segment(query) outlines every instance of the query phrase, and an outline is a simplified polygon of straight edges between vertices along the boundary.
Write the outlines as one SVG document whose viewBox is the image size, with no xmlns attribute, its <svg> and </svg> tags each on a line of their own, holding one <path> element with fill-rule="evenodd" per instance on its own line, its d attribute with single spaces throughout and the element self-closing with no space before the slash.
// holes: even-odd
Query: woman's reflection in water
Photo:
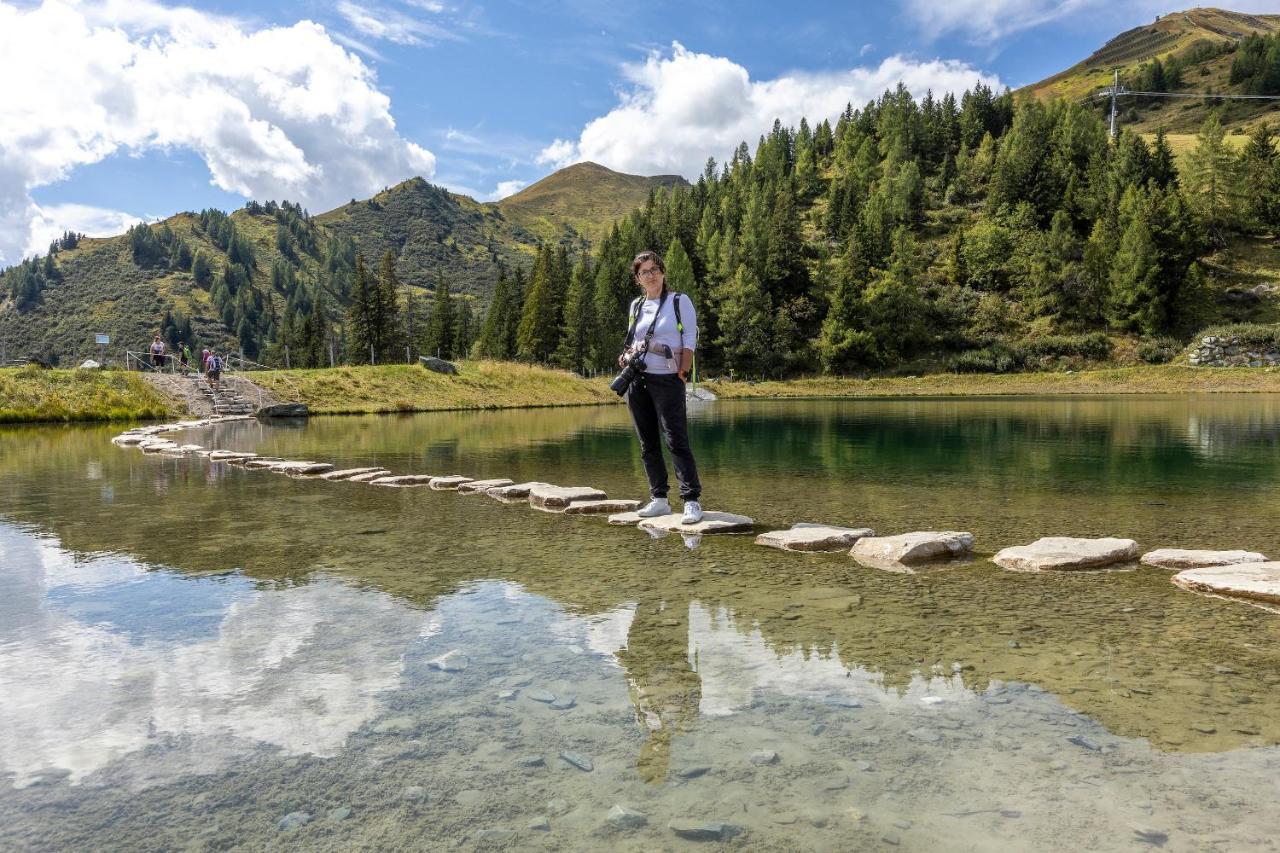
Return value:
<svg viewBox="0 0 1280 853">
<path fill-rule="evenodd" d="M 689 658 L 688 622 L 690 598 L 679 591 L 661 592 L 653 590 L 639 601 L 629 631 L 627 648 L 618 655 L 627 677 L 631 697 L 640 724 L 646 729 L 648 735 L 637 760 L 637 773 L 647 783 L 657 785 L 665 782 L 669 771 L 671 750 L 675 737 L 687 730 L 698 715 L 701 698 L 701 681 Z"/>
</svg>

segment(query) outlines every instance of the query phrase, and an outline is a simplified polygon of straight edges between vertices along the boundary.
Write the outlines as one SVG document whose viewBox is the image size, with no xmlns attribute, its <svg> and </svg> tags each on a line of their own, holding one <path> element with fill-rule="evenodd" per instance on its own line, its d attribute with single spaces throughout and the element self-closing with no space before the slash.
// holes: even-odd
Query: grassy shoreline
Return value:
<svg viewBox="0 0 1280 853">
<path fill-rule="evenodd" d="M 356 414 L 551 407 L 618 404 L 619 400 L 608 388 L 608 378 L 583 379 L 567 372 L 522 364 L 460 361 L 458 376 L 445 376 L 411 365 L 359 366 L 317 370 L 270 371 L 252 374 L 251 379 L 280 398 L 307 403 L 313 414 Z M 775 381 L 719 381 L 703 385 L 722 399 L 760 399 L 1147 394 L 1280 393 L 1280 368 L 1212 368 L 1164 365 L 1109 368 L 1072 373 L 976 374 L 933 374 L 916 377 L 853 379 L 829 377 Z M 39 370 L 21 368 L 0 370 L 0 423 L 142 420 L 175 416 L 183 411 L 179 401 L 167 399 L 139 375 L 119 371 Z"/>
</svg>

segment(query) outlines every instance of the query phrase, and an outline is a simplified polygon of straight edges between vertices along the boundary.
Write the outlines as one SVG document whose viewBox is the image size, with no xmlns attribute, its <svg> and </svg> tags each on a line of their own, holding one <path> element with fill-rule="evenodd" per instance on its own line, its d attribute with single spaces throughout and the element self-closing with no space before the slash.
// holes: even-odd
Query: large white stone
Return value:
<svg viewBox="0 0 1280 853">
<path fill-rule="evenodd" d="M 996 554 L 992 561 L 1005 568 L 1022 571 L 1060 570 L 1075 570 L 1095 568 L 1133 560 L 1138 556 L 1138 544 L 1130 539 L 1106 537 L 1100 538 L 1044 537 L 1028 545 L 1005 548 Z"/>
<path fill-rule="evenodd" d="M 461 484 L 472 482 L 472 478 L 459 475 L 435 476 L 429 482 L 429 487 L 434 490 L 447 491 L 453 491 L 458 489 Z"/>
<path fill-rule="evenodd" d="M 1217 566 L 1191 569 L 1180 572 L 1172 577 L 1172 583 L 1192 591 L 1252 600 L 1272 604 L 1280 604 L 1280 562 L 1270 561 L 1227 566 Z"/>
<path fill-rule="evenodd" d="M 852 556 L 877 563 L 892 563 L 909 564 L 948 559 L 967 553 L 972 548 L 973 536 L 970 532 L 948 531 L 916 531 L 898 535 L 878 537 L 871 536 L 859 539 L 850 550 Z"/>
<path fill-rule="evenodd" d="M 797 552 L 819 552 L 838 551 L 846 549 L 862 538 L 874 536 L 874 530 L 867 528 L 853 528 L 806 523 L 798 523 L 788 530 L 771 531 L 758 535 L 755 540 L 757 544 L 782 550 Z"/>
<path fill-rule="evenodd" d="M 319 479 L 330 481 L 334 481 L 347 480 L 358 475 L 365 474 L 373 474 L 381 476 L 385 476 L 390 474 L 389 470 L 379 467 L 363 467 L 359 468 L 342 469 L 326 472 L 318 475 Z"/>
<path fill-rule="evenodd" d="M 334 469 L 333 464 L 307 461 L 288 461 L 272 465 L 268 470 L 272 472 L 298 477 L 323 473 Z"/>
<path fill-rule="evenodd" d="M 1268 558 L 1259 553 L 1240 550 L 1227 550 L 1223 551 L 1188 549 L 1157 549 L 1142 555 L 1141 560 L 1143 564 L 1172 569 L 1184 569 L 1266 562 Z"/>
<path fill-rule="evenodd" d="M 722 533 L 741 533 L 750 532 L 754 526 L 754 520 L 745 516 L 722 512 L 704 512 L 702 521 L 694 524 L 683 524 L 681 514 L 675 513 L 668 515 L 640 519 L 638 525 L 642 528 L 691 535 Z"/>
<path fill-rule="evenodd" d="M 527 482 L 496 487 L 488 489 L 486 494 L 495 499 L 507 503 L 527 502 L 532 489 L 537 486 L 543 486 L 550 485 L 537 481 Z"/>
<path fill-rule="evenodd" d="M 477 494 L 487 492 L 489 489 L 512 485 L 515 484 L 513 480 L 506 478 L 499 478 L 495 479 L 473 480 L 460 484 L 458 488 L 459 493 L 466 494 Z"/>
<path fill-rule="evenodd" d="M 250 459 L 257 458 L 258 454 L 250 452 L 239 452 L 223 450 L 214 450 L 208 454 L 208 458 L 212 461 L 226 461 L 234 459 Z"/>
<path fill-rule="evenodd" d="M 564 487 L 547 484 L 537 484 L 530 488 L 528 498 L 529 504 L 535 508 L 552 511 L 562 511 L 572 503 L 581 501 L 596 500 L 604 500 L 608 496 L 602 491 L 588 487 Z"/>
<path fill-rule="evenodd" d="M 610 515 L 607 520 L 609 524 L 625 526 L 626 525 L 636 525 L 642 518 L 637 511 L 628 511 Z"/>
<path fill-rule="evenodd" d="M 640 505 L 640 501 L 624 499 L 601 499 L 574 502 L 564 509 L 565 514 L 613 514 L 632 511 L 636 510 Z"/>
</svg>

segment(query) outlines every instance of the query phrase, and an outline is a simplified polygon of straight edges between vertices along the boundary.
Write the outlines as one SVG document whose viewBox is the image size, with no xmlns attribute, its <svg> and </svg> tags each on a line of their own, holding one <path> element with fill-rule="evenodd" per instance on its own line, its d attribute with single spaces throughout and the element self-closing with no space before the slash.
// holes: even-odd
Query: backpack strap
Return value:
<svg viewBox="0 0 1280 853">
<path fill-rule="evenodd" d="M 629 348 L 634 341 L 636 324 L 642 309 L 644 297 L 640 296 L 633 301 L 629 309 L 630 319 L 624 343 L 624 349 Z"/>
<path fill-rule="evenodd" d="M 681 345 L 681 350 L 685 349 L 684 342 L 685 344 L 684 327 L 681 317 L 680 306 L 680 298 L 681 294 L 678 292 L 672 292 L 673 306 L 678 331 L 680 335 Z"/>
</svg>

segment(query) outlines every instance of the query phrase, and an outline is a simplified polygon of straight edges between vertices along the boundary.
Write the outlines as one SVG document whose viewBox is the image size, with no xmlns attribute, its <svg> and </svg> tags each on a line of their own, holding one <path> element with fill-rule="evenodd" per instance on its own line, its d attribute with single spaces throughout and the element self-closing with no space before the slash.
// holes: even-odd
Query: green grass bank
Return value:
<svg viewBox="0 0 1280 853">
<path fill-rule="evenodd" d="M 181 407 L 161 394 L 137 374 L 131 372 L 23 367 L 0 369 L 0 423 L 136 420 L 162 418 L 181 412 Z"/>
<path fill-rule="evenodd" d="M 270 371 L 251 374 L 251 379 L 282 399 L 307 403 L 313 414 L 352 414 L 617 404 L 619 400 L 607 387 L 608 378 L 584 379 L 562 371 L 515 363 L 463 361 L 458 376 L 447 376 L 409 365 L 359 366 L 317 370 Z M 1280 393 L 1280 368 L 1200 368 L 1176 365 L 1118 367 L 1085 371 L 1005 374 L 932 374 L 915 377 L 849 379 L 830 377 L 755 382 L 722 380 L 705 386 L 724 399 L 878 397 L 1221 393 Z M 117 371 L 45 370 L 23 368 L 0 370 L 0 423 L 129 420 L 170 417 L 183 413 L 180 403 L 165 398 L 137 374 Z"/>
</svg>

